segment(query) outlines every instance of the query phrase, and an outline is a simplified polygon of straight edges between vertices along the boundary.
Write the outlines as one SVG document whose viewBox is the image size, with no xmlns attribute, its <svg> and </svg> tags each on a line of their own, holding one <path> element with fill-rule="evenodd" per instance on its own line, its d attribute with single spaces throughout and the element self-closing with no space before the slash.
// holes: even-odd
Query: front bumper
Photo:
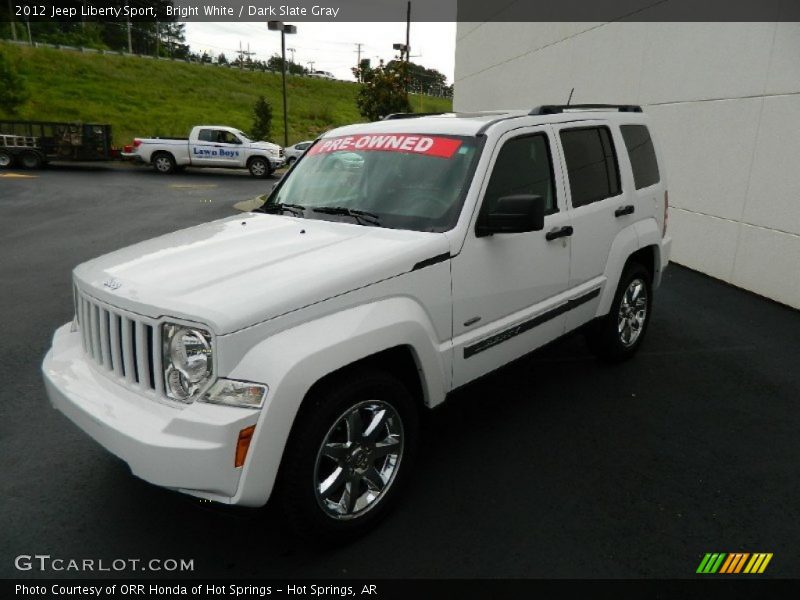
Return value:
<svg viewBox="0 0 800 600">
<path fill-rule="evenodd" d="M 180 405 L 132 390 L 102 373 L 102 367 L 91 363 L 84 355 L 79 332 L 71 332 L 69 323 L 57 330 L 42 366 L 47 393 L 53 405 L 105 448 L 126 462 L 134 474 L 150 483 L 222 502 L 232 503 L 240 483 L 242 468 L 234 468 L 235 449 L 239 431 L 257 422 L 260 411 L 198 403 Z"/>
<path fill-rule="evenodd" d="M 284 157 L 277 158 L 275 157 L 269 157 L 268 159 L 270 163 L 272 169 L 276 169 L 280 168 L 285 165 L 286 162 Z"/>
</svg>

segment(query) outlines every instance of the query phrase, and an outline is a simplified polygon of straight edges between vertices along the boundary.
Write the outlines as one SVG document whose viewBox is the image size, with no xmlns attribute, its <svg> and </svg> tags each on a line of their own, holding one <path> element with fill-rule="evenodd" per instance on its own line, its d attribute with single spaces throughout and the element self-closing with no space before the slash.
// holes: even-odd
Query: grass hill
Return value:
<svg viewBox="0 0 800 600">
<path fill-rule="evenodd" d="M 204 123 L 229 125 L 248 131 L 253 122 L 252 107 L 260 94 L 273 106 L 272 139 L 279 143 L 283 143 L 283 119 L 280 76 L 276 74 L 244 71 L 233 68 L 110 54 L 98 54 L 48 48 L 36 48 L 0 42 L 0 50 L 17 69 L 24 80 L 30 97 L 14 118 L 30 120 L 76 121 L 112 124 L 115 145 L 120 146 L 130 142 L 134 136 L 186 136 L 191 126 Z M 365 120 L 359 115 L 355 102 L 358 84 L 291 76 L 287 81 L 290 144 L 313 137 L 332 127 Z M 411 96 L 413 110 L 420 112 L 448 111 L 452 108 L 451 99 Z M 0 105 L 0 117 L 11 118 Z"/>
</svg>

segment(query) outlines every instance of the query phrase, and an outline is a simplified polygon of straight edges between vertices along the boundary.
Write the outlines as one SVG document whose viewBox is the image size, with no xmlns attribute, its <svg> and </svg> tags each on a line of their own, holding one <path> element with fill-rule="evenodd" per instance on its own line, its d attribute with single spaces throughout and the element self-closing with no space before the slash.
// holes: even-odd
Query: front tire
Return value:
<svg viewBox="0 0 800 600">
<path fill-rule="evenodd" d="M 174 157 L 170 154 L 166 152 L 160 152 L 151 158 L 152 164 L 157 173 L 166 175 L 174 173 L 176 169 L 176 163 Z"/>
<path fill-rule="evenodd" d="M 590 348 L 602 360 L 613 363 L 623 361 L 633 356 L 642 343 L 649 323 L 652 310 L 652 275 L 645 267 L 638 263 L 630 263 L 623 272 L 608 315 L 597 320 L 587 329 L 586 335 Z"/>
<path fill-rule="evenodd" d="M 248 167 L 250 173 L 253 177 L 260 178 L 264 178 L 270 176 L 273 171 L 271 168 L 270 163 L 264 158 L 257 157 L 250 160 Z"/>
<path fill-rule="evenodd" d="M 390 374 L 378 370 L 334 378 L 313 392 L 301 410 L 288 444 L 281 469 L 281 492 L 282 508 L 292 529 L 305 539 L 326 545 L 346 542 L 367 532 L 389 513 L 408 478 L 412 465 L 418 438 L 418 415 L 414 399 L 402 383 Z"/>
</svg>

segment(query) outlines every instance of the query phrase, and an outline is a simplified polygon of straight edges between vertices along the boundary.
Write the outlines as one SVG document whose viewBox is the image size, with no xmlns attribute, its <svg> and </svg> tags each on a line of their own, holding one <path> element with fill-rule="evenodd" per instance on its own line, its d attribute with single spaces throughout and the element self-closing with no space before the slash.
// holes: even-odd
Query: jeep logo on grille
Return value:
<svg viewBox="0 0 800 600">
<path fill-rule="evenodd" d="M 112 290 L 115 290 L 121 287 L 122 283 L 118 280 L 114 278 L 109 278 L 111 279 L 108 279 L 103 282 L 103 286 L 104 286 Z"/>
</svg>

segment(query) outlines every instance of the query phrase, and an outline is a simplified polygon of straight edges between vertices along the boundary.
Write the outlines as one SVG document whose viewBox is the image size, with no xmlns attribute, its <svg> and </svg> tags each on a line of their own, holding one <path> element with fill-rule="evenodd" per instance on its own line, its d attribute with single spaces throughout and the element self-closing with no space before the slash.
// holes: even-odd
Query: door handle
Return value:
<svg viewBox="0 0 800 600">
<path fill-rule="evenodd" d="M 555 228 L 546 233 L 546 240 L 551 241 L 559 238 L 572 236 L 573 232 L 573 226 L 564 226 L 559 228 Z"/>
<path fill-rule="evenodd" d="M 635 207 L 632 205 L 628 205 L 617 208 L 614 213 L 617 218 L 625 215 L 629 215 L 634 213 Z"/>
</svg>

